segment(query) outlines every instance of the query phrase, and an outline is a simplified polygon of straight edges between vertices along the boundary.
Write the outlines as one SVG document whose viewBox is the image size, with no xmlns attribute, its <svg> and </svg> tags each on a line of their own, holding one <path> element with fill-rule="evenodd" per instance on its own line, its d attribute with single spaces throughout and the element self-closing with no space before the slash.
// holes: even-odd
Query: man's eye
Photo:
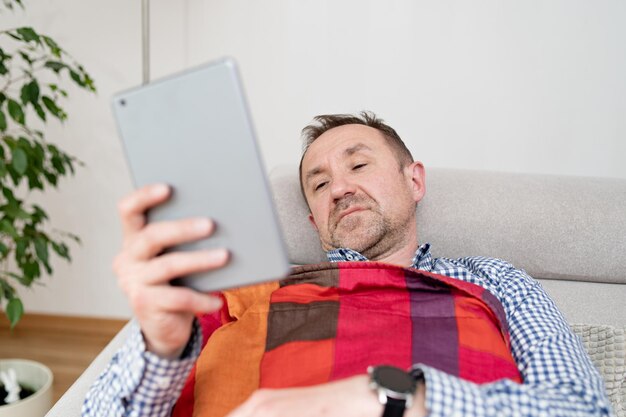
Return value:
<svg viewBox="0 0 626 417">
<path fill-rule="evenodd" d="M 316 190 L 316 191 L 320 189 L 328 183 L 326 182 L 322 182 L 317 185 L 316 185 L 314 189 Z"/>
<path fill-rule="evenodd" d="M 358 164 L 353 167 L 353 170 L 357 170 L 366 166 L 368 164 L 364 163 L 360 163 L 362 164 Z"/>
</svg>

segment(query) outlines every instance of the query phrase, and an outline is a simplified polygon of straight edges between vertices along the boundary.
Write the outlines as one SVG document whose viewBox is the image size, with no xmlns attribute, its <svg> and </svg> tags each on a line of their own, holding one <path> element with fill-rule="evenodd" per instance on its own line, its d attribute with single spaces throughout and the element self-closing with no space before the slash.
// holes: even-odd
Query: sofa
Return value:
<svg viewBox="0 0 626 417">
<path fill-rule="evenodd" d="M 594 362 L 603 375 L 608 393 L 618 416 L 626 417 L 626 179 L 590 178 L 433 168 L 426 169 L 426 196 L 417 206 L 419 242 L 431 242 L 434 257 L 490 256 L 505 259 L 538 279 L 557 304 L 574 330 L 582 339 Z M 281 166 L 270 173 L 270 182 L 290 259 L 293 264 L 305 264 L 326 261 L 317 236 L 307 220 L 308 209 L 300 193 L 297 166 Z M 127 325 L 108 345 L 46 416 L 53 417 L 78 417 L 85 393 L 125 338 Z"/>
</svg>

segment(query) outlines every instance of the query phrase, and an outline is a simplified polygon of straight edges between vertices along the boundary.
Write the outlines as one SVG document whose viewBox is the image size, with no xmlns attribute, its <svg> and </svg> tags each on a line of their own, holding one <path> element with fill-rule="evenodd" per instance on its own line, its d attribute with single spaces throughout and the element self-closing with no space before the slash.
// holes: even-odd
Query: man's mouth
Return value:
<svg viewBox="0 0 626 417">
<path fill-rule="evenodd" d="M 356 212 L 362 211 L 366 209 L 356 206 L 355 207 L 351 207 L 341 212 L 338 218 L 338 222 L 340 221 L 345 217 Z"/>
</svg>

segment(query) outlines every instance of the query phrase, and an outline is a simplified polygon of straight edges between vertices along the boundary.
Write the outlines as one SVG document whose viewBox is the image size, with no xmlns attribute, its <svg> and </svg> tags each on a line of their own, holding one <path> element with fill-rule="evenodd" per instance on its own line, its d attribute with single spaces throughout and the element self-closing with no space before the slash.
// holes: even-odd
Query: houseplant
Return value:
<svg viewBox="0 0 626 417">
<path fill-rule="evenodd" d="M 96 92 L 93 80 L 81 65 L 74 60 L 61 46 L 50 37 L 40 33 L 30 27 L 17 27 L 8 29 L 0 28 L 0 249 L 0 302 L 13 328 L 23 314 L 23 305 L 15 289 L 17 285 L 29 287 L 41 280 L 44 271 L 48 274 L 52 274 L 51 257 L 52 253 L 70 262 L 69 240 L 79 242 L 79 238 L 72 234 L 54 230 L 48 224 L 48 215 L 44 208 L 27 201 L 32 192 L 42 192 L 52 187 L 57 187 L 61 178 L 73 174 L 76 166 L 81 164 L 78 160 L 47 140 L 44 127 L 55 120 L 63 123 L 68 117 L 62 106 L 69 94 L 64 85 L 71 84 L 91 92 Z M 0 14 L 10 12 L 17 8 L 23 8 L 23 0 L 1 0 L 0 5 Z"/>
<path fill-rule="evenodd" d="M 54 40 L 30 27 L 0 28 L 0 306 L 5 312 L 13 329 L 23 314 L 23 305 L 15 289 L 17 285 L 29 287 L 40 280 L 44 271 L 48 274 L 52 274 L 51 253 L 70 261 L 68 240 L 79 241 L 76 235 L 51 229 L 45 209 L 35 204 L 29 204 L 28 199 L 34 191 L 42 192 L 51 187 L 57 187 L 61 178 L 74 173 L 75 166 L 81 164 L 78 160 L 47 140 L 44 127 L 53 120 L 64 122 L 68 117 L 62 106 L 69 94 L 64 86 L 69 83 L 95 93 L 94 82 L 85 70 Z M 24 416 L 43 415 L 51 405 L 51 390 L 53 375 L 45 365 L 21 359 L 1 359 L 0 366 L 3 376 L 1 385 L 15 386 L 16 383 L 33 391 L 32 395 L 12 403 L 0 405 L 0 416 Z M 22 0 L 1 0 L 0 14 L 22 6 Z M 7 377 L 10 373 L 16 379 L 8 384 Z"/>
</svg>

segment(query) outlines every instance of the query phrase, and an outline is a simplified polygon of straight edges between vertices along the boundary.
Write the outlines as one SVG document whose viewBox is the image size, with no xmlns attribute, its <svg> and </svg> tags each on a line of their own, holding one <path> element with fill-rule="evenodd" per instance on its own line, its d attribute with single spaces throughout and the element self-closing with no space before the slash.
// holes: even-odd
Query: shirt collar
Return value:
<svg viewBox="0 0 626 417">
<path fill-rule="evenodd" d="M 418 248 L 412 261 L 411 267 L 429 272 L 433 269 L 433 263 L 432 256 L 430 252 L 430 243 L 425 243 Z M 358 252 L 347 248 L 332 249 L 326 253 L 327 257 L 330 262 L 362 261 L 368 261 L 367 258 Z"/>
</svg>

